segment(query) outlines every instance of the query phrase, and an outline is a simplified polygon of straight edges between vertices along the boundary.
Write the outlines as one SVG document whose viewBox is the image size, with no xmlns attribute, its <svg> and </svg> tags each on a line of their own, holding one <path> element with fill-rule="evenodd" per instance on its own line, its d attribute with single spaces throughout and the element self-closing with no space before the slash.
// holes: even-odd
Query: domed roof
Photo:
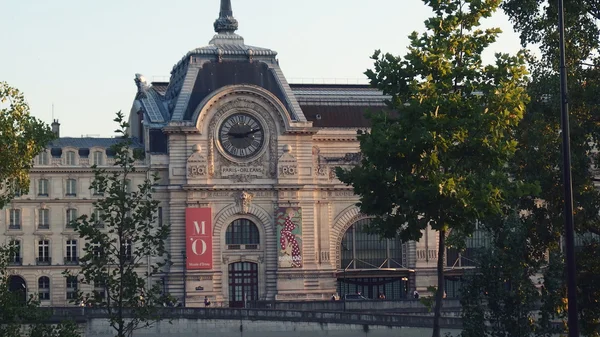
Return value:
<svg viewBox="0 0 600 337">
<path fill-rule="evenodd" d="M 221 6 L 219 16 L 214 23 L 214 28 L 216 33 L 210 41 L 209 45 L 193 49 L 186 54 L 174 67 L 175 70 L 181 62 L 183 62 L 193 55 L 215 57 L 221 58 L 224 57 L 248 57 L 271 58 L 274 60 L 278 52 L 266 48 L 251 46 L 244 44 L 244 38 L 234 32 L 238 29 L 238 21 L 234 18 L 230 0 L 221 0 Z"/>
</svg>

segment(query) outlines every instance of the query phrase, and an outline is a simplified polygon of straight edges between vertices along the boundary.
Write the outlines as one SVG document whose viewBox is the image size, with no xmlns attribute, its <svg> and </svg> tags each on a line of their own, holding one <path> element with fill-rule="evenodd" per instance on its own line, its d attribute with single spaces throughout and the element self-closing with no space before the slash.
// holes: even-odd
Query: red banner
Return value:
<svg viewBox="0 0 600 337">
<path fill-rule="evenodd" d="M 212 219 L 211 208 L 186 208 L 186 262 L 188 270 L 208 269 L 212 269 L 213 265 L 212 244 Z"/>
</svg>

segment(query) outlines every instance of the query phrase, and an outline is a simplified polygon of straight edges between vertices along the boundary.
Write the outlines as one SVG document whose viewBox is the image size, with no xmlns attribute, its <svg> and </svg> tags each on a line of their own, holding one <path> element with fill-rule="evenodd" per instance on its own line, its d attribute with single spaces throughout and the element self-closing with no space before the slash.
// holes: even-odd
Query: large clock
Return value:
<svg viewBox="0 0 600 337">
<path fill-rule="evenodd" d="M 258 153 L 263 146 L 265 138 L 264 129 L 259 120 L 250 114 L 242 113 L 235 113 L 225 118 L 220 125 L 219 129 L 218 138 L 222 149 L 228 154 L 234 157 L 243 159 L 252 157 Z"/>
</svg>

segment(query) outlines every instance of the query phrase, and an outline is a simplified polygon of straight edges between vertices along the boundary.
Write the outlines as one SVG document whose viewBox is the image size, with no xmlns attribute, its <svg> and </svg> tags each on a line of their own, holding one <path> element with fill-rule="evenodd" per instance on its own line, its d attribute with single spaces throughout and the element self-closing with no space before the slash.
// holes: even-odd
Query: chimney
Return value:
<svg viewBox="0 0 600 337">
<path fill-rule="evenodd" d="M 56 136 L 58 139 L 60 136 L 60 122 L 59 124 L 58 119 L 54 119 L 52 124 L 51 125 L 52 131 Z"/>
</svg>

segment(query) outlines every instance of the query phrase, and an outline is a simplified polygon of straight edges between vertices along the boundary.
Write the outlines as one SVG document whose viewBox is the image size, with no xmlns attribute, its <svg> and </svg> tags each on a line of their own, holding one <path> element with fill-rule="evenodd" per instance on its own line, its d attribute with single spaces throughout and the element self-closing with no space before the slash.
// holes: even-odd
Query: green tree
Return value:
<svg viewBox="0 0 600 337">
<path fill-rule="evenodd" d="M 11 245 L 2 245 L 0 251 L 0 336 L 5 337 L 21 337 L 25 336 L 34 337 L 79 337 L 77 326 L 74 322 L 65 322 L 57 324 L 45 324 L 49 317 L 49 312 L 39 307 L 39 303 L 33 295 L 28 298 L 24 304 L 21 298 L 26 294 L 20 294 L 10 290 L 9 285 L 9 279 L 8 266 L 10 259 L 15 247 Z"/>
<path fill-rule="evenodd" d="M 522 179 L 539 181 L 542 192 L 538 199 L 543 200 L 543 207 L 533 207 L 534 200 L 523 200 L 520 207 L 534 211 L 530 224 L 530 238 L 536 242 L 541 251 L 546 246 L 552 251 L 558 251 L 560 239 L 564 227 L 561 141 L 558 135 L 560 128 L 560 101 L 558 69 L 558 21 L 557 2 L 550 0 L 504 0 L 502 7 L 513 23 L 515 28 L 521 35 L 521 41 L 524 46 L 533 45 L 539 46 L 542 53 L 541 60 L 533 64 L 533 80 L 529 88 L 532 102 L 528 107 L 519 133 L 520 145 L 516 158 L 515 171 Z M 574 0 L 565 2 L 566 55 L 571 133 L 571 149 L 576 232 L 600 234 L 600 194 L 594 183 L 599 168 L 598 145 L 600 138 L 600 99 L 597 94 L 600 89 L 600 60 L 598 51 L 600 46 L 600 27 L 596 24 L 600 16 L 600 2 L 596 0 Z M 589 295 L 598 292 L 599 286 L 589 277 L 589 270 L 600 270 L 600 260 L 583 256 L 577 258 L 578 278 L 578 299 L 581 318 L 582 332 L 588 334 L 600 318 L 600 308 L 587 300 Z M 555 299 L 548 302 L 543 315 L 556 316 L 564 304 Z M 555 278 L 553 287 L 564 287 L 564 278 Z M 559 270 L 563 260 L 558 256 L 552 263 Z M 584 252 L 596 249 L 592 246 L 583 248 Z"/>
<path fill-rule="evenodd" d="M 113 146 L 115 162 L 113 169 L 102 169 L 94 168 L 94 180 L 89 188 L 103 196 L 93 203 L 96 212 L 90 216 L 83 215 L 73 223 L 74 228 L 85 241 L 84 253 L 80 260 L 80 268 L 79 272 L 65 271 L 66 277 L 78 277 L 83 284 L 87 284 L 96 289 L 90 293 L 79 292 L 76 302 L 83 302 L 93 307 L 105 308 L 109 316 L 111 326 L 115 331 L 117 337 L 130 336 L 137 329 L 149 326 L 160 319 L 156 310 L 169 300 L 162 292 L 162 284 L 154 277 L 158 274 L 164 272 L 163 268 L 169 265 L 170 257 L 165 245 L 170 233 L 170 226 L 157 221 L 159 201 L 152 198 L 153 189 L 159 179 L 157 175 L 145 179 L 135 190 L 130 187 L 130 178 L 136 171 L 134 163 L 143 154 L 132 147 L 132 141 L 125 132 L 129 126 L 124 119 L 123 114 L 119 111 L 115 119 L 119 126 L 117 132 L 122 136 L 122 141 Z"/>
<path fill-rule="evenodd" d="M 10 86 L 5 82 L 0 82 L 0 148 L 4 149 L 0 153 L 0 202 L 0 208 L 13 199 L 16 192 L 29 190 L 29 171 L 33 164 L 33 160 L 55 136 L 47 124 L 30 115 L 29 107 L 22 93 L 17 89 Z"/>
<path fill-rule="evenodd" d="M 404 58 L 378 52 L 374 53 L 375 68 L 366 72 L 373 86 L 392 96 L 389 105 L 394 114 L 375 114 L 371 116 L 371 130 L 358 136 L 363 157 L 360 165 L 348 171 L 338 169 L 337 174 L 342 182 L 353 185 L 355 193 L 360 196 L 360 208 L 363 213 L 375 217 L 371 227 L 372 231 L 386 237 L 400 236 L 404 240 L 418 240 L 427 225 L 439 232 L 438 263 L 438 281 L 434 317 L 433 337 L 440 336 L 439 321 L 444 291 L 444 259 L 447 235 L 452 231 L 454 236 L 463 237 L 473 232 L 477 221 L 502 211 L 506 192 L 511 185 L 505 168 L 517 145 L 513 138 L 514 129 L 521 119 L 528 98 L 525 89 L 526 74 L 524 53 L 513 56 L 498 54 L 494 65 L 484 65 L 481 59 L 481 52 L 497 39 L 500 29 L 478 30 L 480 19 L 490 17 L 499 6 L 500 0 L 475 1 L 459 0 L 423 1 L 431 8 L 435 16 L 425 22 L 426 32 L 422 34 L 413 33 L 410 37 L 409 52 Z"/>
<path fill-rule="evenodd" d="M 536 305 L 540 295 L 532 280 L 539 270 L 542 260 L 532 261 L 530 252 L 531 248 L 527 233 L 528 228 L 521 217 L 513 213 L 502 221 L 502 227 L 485 232 L 490 238 L 491 244 L 487 247 L 481 248 L 477 255 L 478 269 L 464 278 L 465 282 L 461 296 L 463 323 L 464 321 L 463 337 L 527 337 L 532 335 L 536 329 Z"/>
<path fill-rule="evenodd" d="M 559 39 L 558 28 L 558 2 L 554 0 L 504 0 L 501 6 L 513 24 L 516 31 L 520 33 L 521 43 L 525 46 L 534 44 L 539 47 L 546 63 L 553 69 L 557 69 L 559 55 L 558 50 Z M 596 24 L 600 18 L 600 0 L 570 0 L 564 1 L 565 19 L 567 63 L 571 66 L 588 59 L 595 54 L 600 43 L 600 27 Z"/>
</svg>

